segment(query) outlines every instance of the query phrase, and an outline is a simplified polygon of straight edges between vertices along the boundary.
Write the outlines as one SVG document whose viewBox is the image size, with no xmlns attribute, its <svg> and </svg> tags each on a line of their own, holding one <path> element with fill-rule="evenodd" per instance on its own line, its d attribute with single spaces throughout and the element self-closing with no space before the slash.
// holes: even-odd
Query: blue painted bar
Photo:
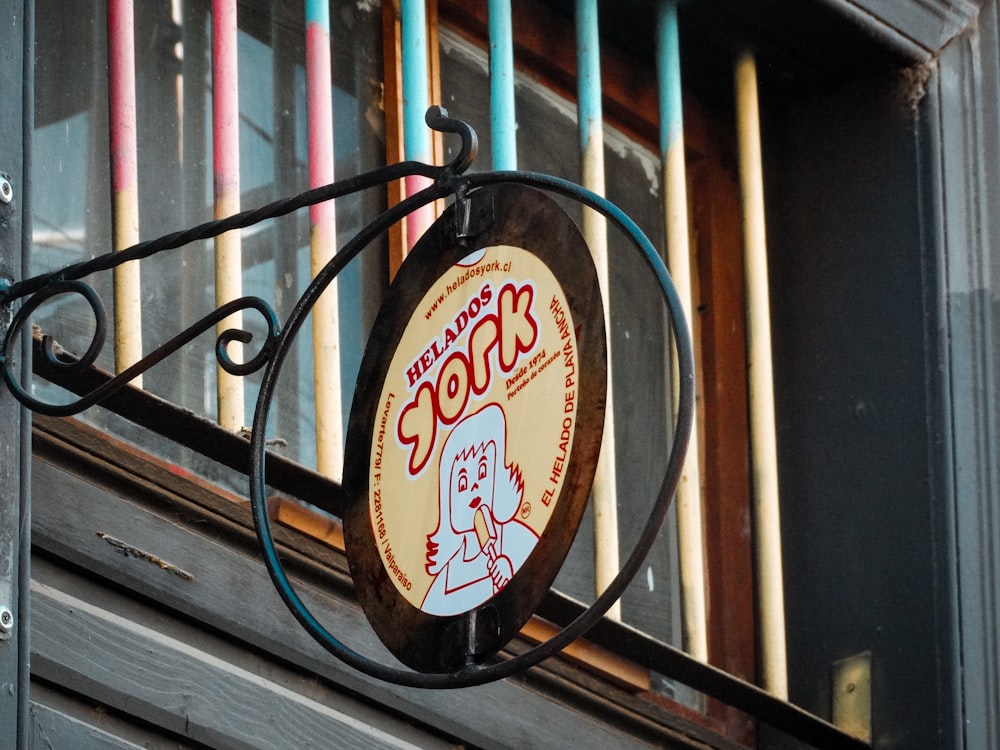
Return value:
<svg viewBox="0 0 1000 750">
<path fill-rule="evenodd" d="M 500 171 L 517 169 L 516 125 L 512 24 L 510 0 L 489 0 L 488 15 L 490 46 L 489 58 L 491 94 L 491 109 L 492 169 Z"/>
<path fill-rule="evenodd" d="M 670 147 L 683 137 L 682 102 L 680 72 L 679 38 L 676 0 L 665 0 L 659 4 L 657 19 L 657 61 L 659 93 L 660 139 L 661 156 L 665 157 Z"/>
<path fill-rule="evenodd" d="M 582 185 L 602 197 L 605 192 L 603 125 L 597 0 L 576 0 L 578 83 L 578 124 L 580 137 Z M 617 483 L 615 469 L 615 442 L 612 355 L 613 341 L 608 337 L 608 388 L 606 398 L 607 418 L 593 488 L 595 563 L 595 593 L 601 593 L 618 574 L 620 557 L 617 506 Z M 610 322 L 610 296 L 607 227 L 604 217 L 591 209 L 583 212 L 582 233 L 592 253 L 601 286 L 605 320 Z M 616 602 L 606 615 L 613 620 L 621 620 L 621 602 Z"/>
<path fill-rule="evenodd" d="M 690 247 L 682 107 L 677 0 L 660 0 L 657 7 L 656 34 L 661 161 L 662 165 L 666 245 L 670 272 L 688 320 L 692 319 L 693 312 Z M 708 662 L 708 642 L 706 620 L 706 597 L 702 502 L 700 484 L 697 427 L 693 427 L 693 434 L 676 497 L 683 626 L 683 641 L 690 655 L 703 662 Z"/>
<path fill-rule="evenodd" d="M 602 108 L 598 13 L 597 0 L 577 0 L 576 5 L 578 84 L 578 103 L 579 131 L 583 153 L 587 153 L 594 130 L 602 128 Z"/>
<path fill-rule="evenodd" d="M 401 0 L 401 44 L 403 91 L 403 147 L 405 159 L 429 163 L 433 160 L 433 143 L 431 133 L 424 120 L 429 103 L 428 85 L 429 73 L 425 0 Z M 405 222 L 405 247 L 407 252 L 424 233 L 434 220 L 436 212 L 432 203 L 408 215 Z M 411 196 L 430 185 L 430 179 L 412 174 L 404 180 L 404 191 L 406 196 Z"/>
<path fill-rule="evenodd" d="M 306 0 L 305 7 L 305 16 L 306 24 L 314 23 L 319 24 L 328 34 L 330 27 L 329 0 Z"/>
<path fill-rule="evenodd" d="M 403 88 L 404 154 L 406 159 L 430 162 L 432 155 L 430 131 L 425 124 L 424 117 L 429 104 L 428 87 L 429 74 L 426 23 L 426 10 L 424 0 L 401 0 L 401 35 Z"/>
</svg>

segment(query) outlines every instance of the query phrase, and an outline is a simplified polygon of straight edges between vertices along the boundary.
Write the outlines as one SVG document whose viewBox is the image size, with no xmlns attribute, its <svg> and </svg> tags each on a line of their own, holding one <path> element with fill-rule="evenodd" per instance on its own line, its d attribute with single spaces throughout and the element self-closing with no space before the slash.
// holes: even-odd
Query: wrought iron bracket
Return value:
<svg viewBox="0 0 1000 750">
<path fill-rule="evenodd" d="M 451 118 L 443 108 L 433 106 L 426 113 L 425 121 L 432 130 L 461 137 L 460 153 L 443 167 L 407 160 L 218 220 L 174 233 L 0 288 L 0 307 L 23 300 L 4 335 L 0 356 L 3 383 L 16 399 L 33 411 L 54 416 L 72 416 L 105 399 L 237 310 L 256 310 L 265 320 L 267 332 L 256 354 L 244 364 L 236 364 L 227 353 L 232 341 L 251 343 L 251 333 L 231 328 L 216 338 L 216 359 L 225 370 L 240 377 L 263 370 L 251 433 L 249 485 L 254 522 L 264 563 L 281 598 L 304 629 L 333 656 L 368 675 L 397 684 L 425 688 L 455 688 L 482 684 L 515 674 L 555 654 L 600 621 L 637 572 L 657 536 L 679 480 L 693 420 L 695 381 L 691 340 L 679 298 L 659 253 L 642 231 L 622 210 L 602 197 L 570 181 L 538 173 L 514 171 L 467 174 L 479 148 L 476 133 L 467 123 Z M 473 236 L 493 221 L 493 203 L 476 197 L 476 189 L 506 183 L 520 184 L 563 196 L 598 212 L 626 236 L 654 276 L 668 313 L 678 365 L 680 386 L 673 437 L 664 477 L 645 526 L 615 579 L 597 599 L 553 638 L 515 657 L 486 664 L 470 664 L 450 674 L 430 674 L 394 668 L 365 657 L 338 640 L 313 615 L 296 592 L 280 561 L 272 534 L 265 496 L 265 428 L 280 369 L 302 324 L 323 292 L 344 268 L 367 247 L 408 214 L 436 200 L 452 196 L 457 204 L 455 233 L 458 238 Z M 70 377 L 91 367 L 104 347 L 108 315 L 94 288 L 82 280 L 92 274 L 283 215 L 314 204 L 335 199 L 415 174 L 432 179 L 431 185 L 380 214 L 345 244 L 311 281 L 282 327 L 272 306 L 258 297 L 243 297 L 218 308 L 109 381 L 70 403 L 48 403 L 37 398 L 20 386 L 13 367 L 15 344 L 24 334 L 32 313 L 51 298 L 66 294 L 80 295 L 95 315 L 96 328 L 86 353 L 75 361 L 60 358 L 58 344 L 48 336 L 43 341 L 47 365 Z"/>
</svg>

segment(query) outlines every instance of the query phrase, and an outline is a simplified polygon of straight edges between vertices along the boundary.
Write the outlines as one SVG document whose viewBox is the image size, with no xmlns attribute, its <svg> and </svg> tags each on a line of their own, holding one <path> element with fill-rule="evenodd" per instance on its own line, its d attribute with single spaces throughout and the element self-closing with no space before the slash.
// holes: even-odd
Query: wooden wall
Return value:
<svg viewBox="0 0 1000 750">
<path fill-rule="evenodd" d="M 455 747 L 727 747 L 731 745 L 653 703 L 557 660 L 522 677 L 479 688 L 442 692 L 399 688 L 369 679 L 338 663 L 313 642 L 284 608 L 259 561 L 248 508 L 242 500 L 75 421 L 38 419 L 35 426 L 32 675 L 32 740 L 36 747 L 156 748 Z M 390 661 L 354 601 L 345 561 L 341 553 L 277 526 L 286 564 L 313 610 L 333 632 L 359 650 Z"/>
</svg>

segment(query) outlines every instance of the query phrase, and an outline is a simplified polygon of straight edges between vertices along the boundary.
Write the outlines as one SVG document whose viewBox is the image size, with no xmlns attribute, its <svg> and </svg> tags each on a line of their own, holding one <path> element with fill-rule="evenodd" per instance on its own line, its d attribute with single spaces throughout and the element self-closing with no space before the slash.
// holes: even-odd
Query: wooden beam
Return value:
<svg viewBox="0 0 1000 750">
<path fill-rule="evenodd" d="M 151 745 L 139 745 L 121 738 L 52 707 L 41 705 L 33 700 L 31 706 L 32 723 L 30 728 L 29 745 L 34 748 L 88 748 L 88 750 L 140 750 Z M 176 747 L 180 750 L 186 750 L 191 747 L 171 742 L 171 748 Z"/>
<path fill-rule="evenodd" d="M 706 156 L 689 166 L 692 192 L 700 197 L 692 206 L 692 226 L 698 270 L 697 321 L 701 331 L 701 369 L 704 445 L 703 449 L 706 545 L 708 570 L 709 662 L 746 681 L 753 682 L 756 676 L 753 606 L 753 576 L 748 514 L 749 502 L 748 408 L 746 388 L 730 385 L 745 383 L 746 354 L 738 186 L 734 172 L 725 165 L 734 163 L 734 156 L 723 144 L 731 142 L 731 136 L 723 132 L 706 140 Z M 716 704 L 709 707 L 710 713 L 726 715 L 732 737 L 749 742 L 753 723 L 744 715 Z"/>
<path fill-rule="evenodd" d="M 128 420 L 239 472 L 246 474 L 249 466 L 249 443 L 246 436 L 228 431 L 208 420 L 138 388 L 128 386 L 103 400 L 101 405 Z M 342 494 L 340 485 L 269 450 L 265 458 L 267 479 L 270 486 L 298 497 L 336 515 L 341 513 Z M 64 372 L 50 366 L 40 348 L 42 340 L 35 338 L 34 373 L 79 395 L 90 392 L 110 379 L 110 374 L 95 367 L 68 377 Z M 61 422 L 38 416 L 43 424 L 53 425 Z M 70 355 L 63 353 L 59 358 L 64 362 L 74 361 Z M 110 441 L 119 442 L 110 437 L 101 437 Z"/>
<path fill-rule="evenodd" d="M 401 38 L 401 13 L 399 0 L 386 0 L 382 5 L 384 83 L 382 97 L 386 139 L 386 164 L 394 164 L 403 160 L 403 132 L 402 121 L 403 102 Z M 406 240 L 405 222 L 399 222 L 391 228 L 388 236 L 389 252 L 389 281 L 394 277 L 405 256 Z M 395 181 L 387 184 L 387 206 L 391 207 L 399 203 L 404 198 L 402 181 Z"/>
<path fill-rule="evenodd" d="M 295 688 L 308 687 L 291 675 L 270 675 L 268 669 L 255 664 L 261 660 L 250 652 L 241 653 L 239 662 L 193 646 L 163 628 L 150 627 L 43 582 L 32 581 L 32 595 L 39 622 L 33 656 L 38 674 L 99 698 L 107 705 L 186 738 L 221 750 L 255 748 L 324 746 L 335 736 L 339 745 L 361 748 L 452 747 L 451 743 L 382 714 L 377 723 L 360 716 L 354 701 L 325 690 L 311 690 L 314 696 Z M 117 747 L 136 747 L 130 743 Z"/>
<path fill-rule="evenodd" d="M 36 463 L 35 550 L 87 571 L 90 582 L 105 582 L 135 598 L 121 614 L 139 618 L 138 599 L 156 601 L 161 611 L 191 622 L 196 628 L 189 638 L 221 631 L 231 643 L 242 644 L 411 718 L 476 745 L 520 747 L 573 737 L 580 748 L 671 746 L 685 748 L 691 729 L 661 710 L 656 719 L 636 722 L 633 717 L 655 712 L 653 705 L 602 682 L 605 692 L 616 699 L 602 714 L 583 715 L 575 708 L 581 701 L 598 699 L 584 686 L 562 681 L 557 692 L 548 692 L 545 666 L 530 671 L 521 679 L 504 681 L 473 690 L 450 691 L 444 701 L 439 693 L 396 687 L 364 676 L 329 656 L 301 629 L 277 597 L 257 553 L 247 510 L 229 502 L 230 512 L 245 514 L 245 525 L 222 518 L 137 476 L 130 479 L 98 466 L 84 478 L 78 476 L 84 456 L 70 457 L 50 445 Z M 351 594 L 349 580 L 339 567 L 321 563 L 318 558 L 334 553 L 302 536 L 289 534 L 281 548 L 283 562 L 318 618 L 337 636 L 377 659 L 392 659 L 377 641 Z M 507 707 L 507 712 L 482 712 L 483 703 Z M 706 731 L 699 740 L 712 746 L 721 739 Z M 53 678 L 78 679 L 72 673 L 45 673 Z M 35 665 L 52 643 L 40 644 Z"/>
</svg>

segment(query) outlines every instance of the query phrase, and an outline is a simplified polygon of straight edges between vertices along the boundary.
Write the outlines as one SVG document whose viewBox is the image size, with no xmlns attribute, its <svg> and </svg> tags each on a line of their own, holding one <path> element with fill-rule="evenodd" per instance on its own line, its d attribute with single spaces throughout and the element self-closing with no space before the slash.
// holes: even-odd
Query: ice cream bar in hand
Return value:
<svg viewBox="0 0 1000 750">
<path fill-rule="evenodd" d="M 477 508 L 474 518 L 474 525 L 478 541 L 482 549 L 487 553 L 491 560 L 495 560 L 497 555 L 494 544 L 497 538 L 496 530 L 491 512 L 488 507 L 481 505 Z"/>
</svg>

